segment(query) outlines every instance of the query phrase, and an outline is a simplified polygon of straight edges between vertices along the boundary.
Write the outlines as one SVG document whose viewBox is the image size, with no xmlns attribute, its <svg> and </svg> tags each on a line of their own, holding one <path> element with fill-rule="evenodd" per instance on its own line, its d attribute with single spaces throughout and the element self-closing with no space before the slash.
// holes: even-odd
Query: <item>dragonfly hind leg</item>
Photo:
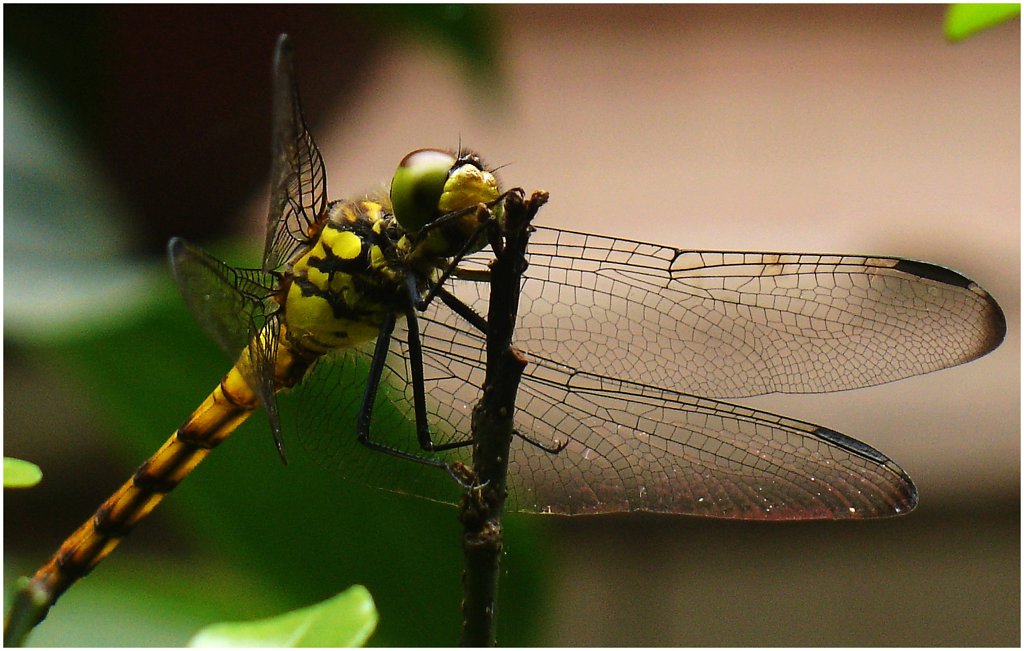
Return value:
<svg viewBox="0 0 1024 651">
<path fill-rule="evenodd" d="M 553 446 L 549 446 L 528 436 L 517 430 L 513 430 L 513 434 L 522 440 L 539 449 L 550 454 L 559 454 L 568 446 L 569 440 L 559 441 L 556 439 Z"/>
</svg>

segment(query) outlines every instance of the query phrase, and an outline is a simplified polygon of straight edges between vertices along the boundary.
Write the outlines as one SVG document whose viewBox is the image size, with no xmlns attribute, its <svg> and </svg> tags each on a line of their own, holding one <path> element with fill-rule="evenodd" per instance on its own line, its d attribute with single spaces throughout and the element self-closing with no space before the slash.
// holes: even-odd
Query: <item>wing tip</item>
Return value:
<svg viewBox="0 0 1024 651">
<path fill-rule="evenodd" d="M 898 466 L 891 464 L 899 473 L 904 482 L 907 491 L 904 497 L 904 501 L 903 505 L 895 507 L 893 515 L 897 516 L 907 514 L 916 509 L 919 503 L 919 493 L 916 485 L 906 472 Z"/>
<path fill-rule="evenodd" d="M 897 464 L 878 450 L 867 444 L 829 428 L 818 426 L 813 434 L 829 443 L 876 463 L 893 475 L 892 490 L 885 491 L 888 495 L 886 501 L 888 510 L 884 510 L 881 504 L 875 509 L 862 513 L 851 510 L 851 517 L 893 517 L 908 514 L 919 505 L 919 494 L 916 485 L 907 473 Z"/>
<path fill-rule="evenodd" d="M 175 236 L 168 241 L 167 248 L 168 253 L 172 258 L 177 256 L 187 245 L 186 241 L 182 237 Z"/>
<path fill-rule="evenodd" d="M 178 270 L 178 264 L 189 248 L 188 242 L 183 238 L 176 236 L 168 240 L 167 251 L 168 261 L 173 274 L 177 279 L 179 277 Z"/>
<path fill-rule="evenodd" d="M 1004 339 L 1007 331 L 1007 323 L 1005 315 L 1001 307 L 989 293 L 978 285 L 974 284 L 972 289 L 984 299 L 987 309 L 987 313 L 985 337 L 980 344 L 977 357 L 981 357 L 998 347 Z"/>
<path fill-rule="evenodd" d="M 979 322 L 982 327 L 977 347 L 967 351 L 967 355 L 959 364 L 984 356 L 999 346 L 1005 337 L 1007 325 L 1005 316 L 1001 307 L 991 294 L 974 281 L 954 270 L 931 263 L 905 259 L 898 261 L 894 268 L 899 271 L 915 276 L 967 290 L 977 296 L 984 305 Z"/>
<path fill-rule="evenodd" d="M 291 47 L 290 36 L 286 33 L 282 33 L 278 35 L 275 46 L 278 55 Z"/>
</svg>

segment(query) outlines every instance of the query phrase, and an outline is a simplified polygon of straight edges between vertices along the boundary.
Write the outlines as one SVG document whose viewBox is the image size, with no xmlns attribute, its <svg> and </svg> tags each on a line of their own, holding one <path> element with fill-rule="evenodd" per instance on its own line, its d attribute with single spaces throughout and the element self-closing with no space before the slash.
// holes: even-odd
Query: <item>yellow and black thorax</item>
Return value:
<svg viewBox="0 0 1024 651">
<path fill-rule="evenodd" d="M 417 150 L 404 159 L 392 184 L 389 202 L 365 201 L 337 201 L 329 204 L 314 243 L 294 258 L 282 282 L 282 301 L 289 342 L 311 353 L 324 353 L 335 348 L 352 346 L 375 338 L 389 314 L 403 314 L 440 276 L 454 254 L 481 249 L 485 241 L 481 227 L 487 214 L 473 210 L 476 206 L 493 202 L 499 197 L 498 183 L 474 155 L 455 156 L 438 150 Z M 410 276 L 419 297 L 410 296 Z"/>
</svg>

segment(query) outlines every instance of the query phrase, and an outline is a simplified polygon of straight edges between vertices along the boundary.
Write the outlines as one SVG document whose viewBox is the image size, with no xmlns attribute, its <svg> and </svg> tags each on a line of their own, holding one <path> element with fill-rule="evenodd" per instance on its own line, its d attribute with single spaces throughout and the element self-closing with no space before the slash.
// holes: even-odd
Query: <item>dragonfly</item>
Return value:
<svg viewBox="0 0 1024 651">
<path fill-rule="evenodd" d="M 910 512 L 919 501 L 916 487 L 904 469 L 875 448 L 833 429 L 724 401 L 763 394 L 833 392 L 881 384 L 962 364 L 996 349 L 1007 327 L 999 304 L 973 280 L 939 265 L 905 259 L 862 255 L 692 250 L 536 225 L 531 236 L 514 343 L 529 360 L 519 388 L 506 510 L 569 515 L 640 511 L 749 520 L 794 520 L 886 517 Z M 266 411 L 277 449 L 284 458 L 283 422 L 318 459 L 355 481 L 444 502 L 456 502 L 465 489 L 449 475 L 455 463 L 470 463 L 470 416 L 484 381 L 490 229 L 501 222 L 504 190 L 476 153 L 418 149 L 401 160 L 387 197 L 329 202 L 324 161 L 303 117 L 289 39 L 281 35 L 274 56 L 272 192 L 261 268 L 235 268 L 179 238 L 168 245 L 173 274 L 190 311 L 235 363 L 212 392 L 157 452 L 68 539 L 21 591 L 53 601 L 112 551 L 130 530 L 258 407 Z"/>
</svg>

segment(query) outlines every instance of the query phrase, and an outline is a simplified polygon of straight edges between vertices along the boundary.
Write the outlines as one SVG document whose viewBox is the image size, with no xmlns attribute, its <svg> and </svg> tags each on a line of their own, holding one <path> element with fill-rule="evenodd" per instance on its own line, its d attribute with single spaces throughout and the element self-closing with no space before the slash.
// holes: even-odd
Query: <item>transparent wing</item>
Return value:
<svg viewBox="0 0 1024 651">
<path fill-rule="evenodd" d="M 853 518 L 892 515 L 912 509 L 917 499 L 913 483 L 895 463 L 865 444 L 828 429 L 752 409 L 575 371 L 532 354 L 520 387 L 516 424 L 521 436 L 514 439 L 510 460 L 509 510 L 568 514 L 648 511 L 747 519 Z M 459 489 L 443 471 L 392 458 L 364 448 L 355 441 L 354 422 L 365 383 L 368 349 L 322 359 L 303 388 L 297 415 L 305 420 L 298 434 L 320 461 L 341 468 L 345 476 L 371 485 L 447 502 L 457 502 Z M 432 307 L 421 321 L 429 415 L 435 443 L 469 437 L 472 408 L 478 399 L 484 373 L 484 339 L 444 307 Z M 374 410 L 374 437 L 400 449 L 425 455 L 416 445 L 407 352 L 403 332 L 391 348 L 386 387 Z M 428 456 L 469 463 L 469 447 Z M 561 453 L 548 453 L 525 439 L 551 447 L 558 442 L 569 442 Z"/>
<path fill-rule="evenodd" d="M 984 355 L 1001 343 L 1006 322 L 998 305 L 982 287 L 955 272 L 931 264 L 893 258 L 815 254 L 685 251 L 658 245 L 540 227 L 531 238 L 516 338 L 518 347 L 569 367 L 600 375 L 716 398 L 741 397 L 775 392 L 796 393 L 836 391 L 884 383 L 960 364 Z M 455 279 L 452 291 L 479 312 L 486 313 L 487 284 Z M 485 264 L 486 254 L 466 262 L 468 266 Z"/>
<path fill-rule="evenodd" d="M 273 275 L 260 270 L 233 268 L 201 249 L 179 238 L 173 238 L 168 245 L 169 258 L 176 284 L 190 311 L 203 329 L 225 353 L 233 363 L 238 363 L 242 351 L 249 346 L 249 363 L 240 364 L 239 368 L 249 385 L 256 392 L 270 419 L 273 432 L 280 447 L 280 426 L 274 393 L 276 389 L 274 375 L 279 329 L 277 305 L 272 299 L 277 282 Z"/>
<path fill-rule="evenodd" d="M 335 351 L 318 359 L 299 386 L 281 397 L 282 420 L 286 428 L 295 427 L 294 434 L 315 461 L 348 479 L 366 485 L 448 503 L 458 503 L 461 489 L 444 470 L 398 458 L 367 448 L 357 441 L 356 422 L 363 398 L 374 346 L 370 345 Z M 375 404 L 371 425 L 371 435 L 374 440 L 394 448 L 429 458 L 470 463 L 469 448 L 452 450 L 441 453 L 426 453 L 420 449 L 417 442 L 408 357 L 403 333 L 394 341 Z M 445 442 L 455 436 L 469 435 L 468 421 L 449 422 L 439 416 L 449 405 L 449 396 L 442 396 L 440 401 L 428 397 L 431 411 L 430 418 L 435 442 Z M 428 393 L 433 384 L 427 382 Z"/>
<path fill-rule="evenodd" d="M 275 50 L 273 78 L 271 198 L 267 220 L 267 228 L 263 265 L 265 271 L 275 269 L 290 259 L 298 248 L 309 241 L 315 234 L 314 226 L 324 213 L 327 201 L 327 180 L 322 157 L 304 122 L 293 66 L 293 53 L 287 35 L 281 34 Z"/>
<path fill-rule="evenodd" d="M 894 463 L 864 443 L 814 425 L 731 404 L 578 371 L 531 353 L 517 400 L 516 427 L 522 436 L 515 439 L 510 457 L 510 510 L 572 514 L 630 511 L 648 511 L 747 519 L 798 519 L 868 517 L 901 513 L 916 505 L 916 490 L 907 475 Z M 462 326 L 454 315 L 435 309 L 422 328 L 429 382 L 428 395 L 441 404 L 434 411 L 437 421 L 464 432 L 469 427 L 470 413 L 484 379 L 483 338 Z M 567 442 L 568 446 L 558 454 L 548 453 L 533 443 L 549 447 Z"/>
<path fill-rule="evenodd" d="M 522 440 L 514 441 L 509 463 L 514 489 L 510 508 L 521 511 L 570 514 L 647 511 L 725 518 L 778 520 L 880 517 L 905 513 L 917 506 L 917 489 L 900 467 L 872 447 L 827 428 L 736 405 L 574 371 L 547 360 L 532 358 L 533 371 L 524 380 L 518 400 L 517 426 L 546 444 L 569 441 L 564 450 L 554 455 Z"/>
<path fill-rule="evenodd" d="M 930 264 L 889 258 L 811 254 L 688 252 L 655 245 L 550 229 L 538 229 L 532 239 L 515 342 L 530 357 L 517 400 L 517 436 L 510 459 L 510 510 L 575 514 L 642 510 L 747 519 L 851 518 L 898 514 L 916 505 L 916 489 L 902 469 L 875 449 L 831 429 L 712 399 L 775 392 L 833 391 L 888 382 L 969 361 L 995 348 L 1006 327 L 1000 308 L 982 288 L 957 273 Z M 484 338 L 437 300 L 420 319 L 430 422 L 436 443 L 469 436 L 471 413 L 484 379 Z M 315 406 L 345 401 L 356 410 L 365 384 L 365 350 L 347 398 L 321 394 L 301 410 L 319 414 L 318 454 L 341 465 L 347 475 L 375 485 L 446 501 L 457 500 L 457 487 L 442 473 L 365 450 L 354 441 L 354 415 L 339 420 Z M 374 436 L 402 449 L 416 452 L 405 332 L 398 329 L 388 362 L 387 389 L 379 397 L 374 419 Z M 451 280 L 451 291 L 482 314 L 486 313 L 488 285 L 470 274 Z M 468 271 L 484 270 L 490 254 L 483 252 L 459 264 Z M 435 455 L 440 459 L 468 461 L 468 448 Z M 330 362 L 313 370 L 334 375 L 343 365 Z M 558 455 L 540 448 L 568 444 Z M 337 431 L 341 422 L 345 433 L 327 437 L 322 432 Z"/>
</svg>

